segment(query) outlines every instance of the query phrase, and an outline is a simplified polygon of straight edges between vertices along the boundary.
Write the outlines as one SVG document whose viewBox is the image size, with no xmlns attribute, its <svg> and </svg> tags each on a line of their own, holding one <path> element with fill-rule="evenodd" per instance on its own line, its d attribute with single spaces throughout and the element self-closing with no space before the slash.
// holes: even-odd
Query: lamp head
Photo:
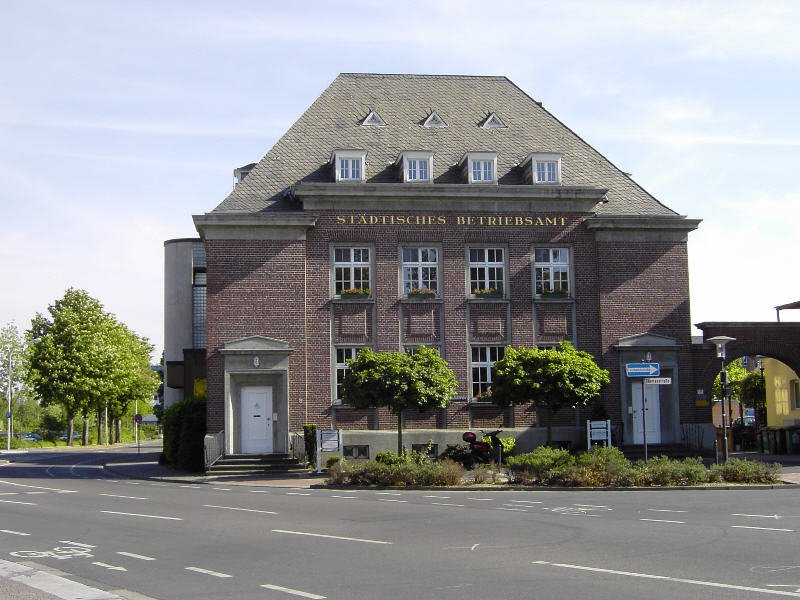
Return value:
<svg viewBox="0 0 800 600">
<path fill-rule="evenodd" d="M 737 339 L 727 336 L 716 336 L 706 340 L 716 345 L 717 357 L 723 359 L 726 357 L 725 348 L 726 344 L 730 342 L 735 341 Z"/>
</svg>

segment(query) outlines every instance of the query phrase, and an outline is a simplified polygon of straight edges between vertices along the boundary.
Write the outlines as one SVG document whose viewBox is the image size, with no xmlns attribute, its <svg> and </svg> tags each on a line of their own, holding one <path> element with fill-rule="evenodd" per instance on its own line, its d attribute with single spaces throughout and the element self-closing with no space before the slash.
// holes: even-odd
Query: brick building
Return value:
<svg viewBox="0 0 800 600">
<path fill-rule="evenodd" d="M 543 346 L 566 340 L 589 352 L 613 375 L 602 400 L 624 443 L 642 443 L 641 409 L 643 389 L 649 404 L 647 440 L 651 443 L 680 443 L 684 425 L 711 423 L 709 408 L 696 406 L 690 333 L 686 235 L 700 222 L 679 215 L 658 201 L 508 79 L 493 77 L 340 74 L 259 162 L 236 171 L 235 189 L 213 211 L 193 217 L 206 249 L 208 432 L 223 432 L 225 452 L 262 453 L 287 451 L 291 435 L 308 422 L 341 428 L 371 455 L 394 444 L 394 418 L 382 411 L 356 411 L 339 403 L 337 381 L 358 349 L 409 350 L 421 344 L 437 348 L 458 376 L 458 394 L 448 409 L 404 416 L 409 440 L 455 443 L 466 426 L 511 428 L 527 446 L 538 440 L 536 411 L 529 405 L 501 411 L 487 399 L 492 364 L 508 345 Z M 624 364 L 649 359 L 658 363 L 671 385 L 643 386 L 640 378 L 626 378 Z M 579 442 L 586 409 L 559 413 L 560 438 Z"/>
</svg>

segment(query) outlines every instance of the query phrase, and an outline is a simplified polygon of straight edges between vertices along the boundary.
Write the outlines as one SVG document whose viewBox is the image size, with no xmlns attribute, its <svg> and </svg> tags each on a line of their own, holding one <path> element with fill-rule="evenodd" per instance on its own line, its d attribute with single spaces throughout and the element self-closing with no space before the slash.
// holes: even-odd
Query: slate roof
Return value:
<svg viewBox="0 0 800 600">
<path fill-rule="evenodd" d="M 521 164 L 531 152 L 562 153 L 562 184 L 566 186 L 589 186 L 608 189 L 607 202 L 596 207 L 597 214 L 607 216 L 637 215 L 672 216 L 677 214 L 659 202 L 508 79 L 501 76 L 471 76 L 344 73 L 339 75 L 267 153 L 250 173 L 212 213 L 229 213 L 298 210 L 298 204 L 287 199 L 285 191 L 298 182 L 332 182 L 330 159 L 334 149 L 367 149 L 365 180 L 374 183 L 401 181 L 395 162 L 402 150 L 432 150 L 434 183 L 465 183 L 457 164 L 467 151 L 489 151 L 498 153 L 498 185 L 525 184 Z M 386 122 L 386 127 L 365 127 L 360 124 L 373 110 Z M 426 128 L 422 126 L 433 110 L 448 124 L 445 128 Z M 507 127 L 485 129 L 479 126 L 494 112 Z"/>
</svg>

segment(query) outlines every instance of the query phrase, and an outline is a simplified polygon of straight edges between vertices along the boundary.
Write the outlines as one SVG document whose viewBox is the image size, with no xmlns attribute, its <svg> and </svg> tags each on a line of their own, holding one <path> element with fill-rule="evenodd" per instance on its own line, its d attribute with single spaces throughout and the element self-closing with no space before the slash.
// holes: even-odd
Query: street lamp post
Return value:
<svg viewBox="0 0 800 600">
<path fill-rule="evenodd" d="M 8 351 L 8 366 L 7 397 L 6 429 L 6 448 L 9 452 L 11 448 L 11 432 L 12 414 L 11 410 L 12 402 L 12 348 L 9 344 Z"/>
<path fill-rule="evenodd" d="M 706 340 L 716 345 L 717 357 L 721 359 L 720 384 L 722 397 L 721 401 L 723 432 L 723 450 L 724 462 L 728 462 L 728 436 L 727 431 L 728 422 L 726 418 L 725 398 L 729 393 L 727 372 L 725 369 L 725 363 L 726 353 L 725 348 L 726 344 L 736 339 L 728 336 L 716 336 Z"/>
</svg>

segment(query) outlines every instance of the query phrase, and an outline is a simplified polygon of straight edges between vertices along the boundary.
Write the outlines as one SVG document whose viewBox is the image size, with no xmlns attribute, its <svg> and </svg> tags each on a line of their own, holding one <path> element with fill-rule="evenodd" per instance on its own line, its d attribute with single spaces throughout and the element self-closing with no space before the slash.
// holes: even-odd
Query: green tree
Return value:
<svg viewBox="0 0 800 600">
<path fill-rule="evenodd" d="M 342 399 L 344 403 L 360 409 L 387 407 L 398 419 L 398 454 L 403 452 L 402 433 L 402 423 L 403 411 L 410 408 L 422 410 L 447 407 L 452 400 L 457 384 L 455 375 L 436 350 L 421 346 L 412 354 L 401 352 L 375 352 L 368 348 L 362 349 L 354 360 L 350 361 L 342 384 Z"/>
<path fill-rule="evenodd" d="M 18 409 L 29 404 L 31 397 L 30 391 L 25 382 L 25 375 L 27 371 L 27 363 L 25 359 L 26 349 L 26 343 L 16 324 L 12 322 L 0 327 L 0 387 L 1 399 L 4 405 L 8 400 L 10 386 L 11 398 L 11 409 L 18 431 L 22 424 L 19 419 L 26 411 Z M 3 418 L 1 429 L 6 429 L 6 423 Z"/>
<path fill-rule="evenodd" d="M 503 358 L 496 362 L 493 367 L 491 394 L 492 401 L 499 406 L 532 403 L 546 412 L 548 446 L 552 442 L 552 416 L 564 407 L 585 406 L 598 397 L 602 389 L 610 380 L 608 371 L 599 367 L 588 352 L 576 350 L 569 342 L 562 342 L 557 347 L 544 349 L 507 347 Z"/>
<path fill-rule="evenodd" d="M 740 401 L 746 405 L 755 409 L 756 417 L 756 428 L 762 427 L 766 425 L 766 389 L 765 380 L 762 374 L 756 370 L 748 373 L 741 381 L 739 385 L 739 395 Z"/>
<path fill-rule="evenodd" d="M 87 444 L 89 414 L 95 411 L 100 415 L 113 403 L 136 397 L 143 389 L 139 381 L 142 358 L 150 349 L 148 344 L 134 335 L 114 317 L 103 310 L 101 303 L 84 291 L 69 288 L 63 297 L 48 307 L 49 316 L 37 314 L 28 333 L 30 338 L 37 338 L 38 343 L 30 345 L 28 380 L 42 400 L 43 405 L 57 405 L 63 407 L 67 420 L 67 443 L 71 445 L 75 416 L 84 416 L 82 443 Z"/>
</svg>

